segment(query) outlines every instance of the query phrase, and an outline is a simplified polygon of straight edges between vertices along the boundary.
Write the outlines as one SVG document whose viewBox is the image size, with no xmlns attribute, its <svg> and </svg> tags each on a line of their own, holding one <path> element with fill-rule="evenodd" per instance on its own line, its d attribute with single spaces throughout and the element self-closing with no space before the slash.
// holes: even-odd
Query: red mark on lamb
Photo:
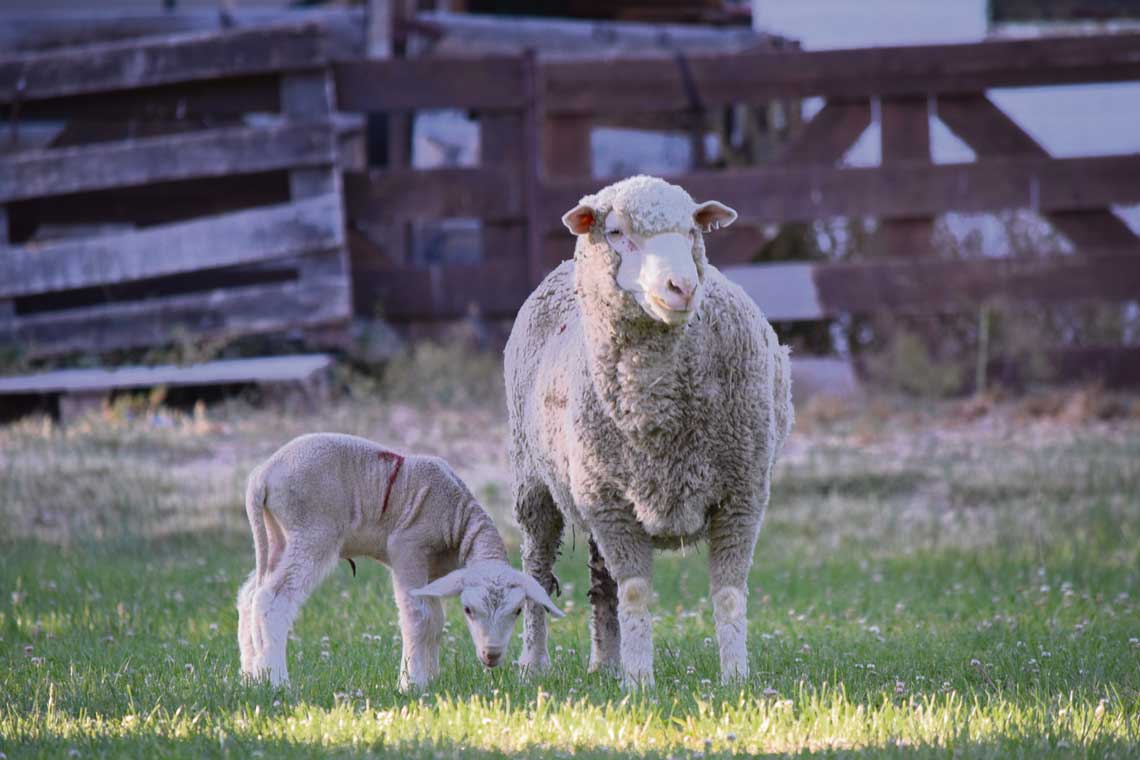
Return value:
<svg viewBox="0 0 1140 760">
<path fill-rule="evenodd" d="M 389 461 L 395 463 L 389 476 L 384 496 L 381 512 L 382 515 L 386 512 L 392 488 L 402 465 L 404 461 L 404 457 L 393 452 L 381 451 L 377 456 L 383 461 Z"/>
</svg>

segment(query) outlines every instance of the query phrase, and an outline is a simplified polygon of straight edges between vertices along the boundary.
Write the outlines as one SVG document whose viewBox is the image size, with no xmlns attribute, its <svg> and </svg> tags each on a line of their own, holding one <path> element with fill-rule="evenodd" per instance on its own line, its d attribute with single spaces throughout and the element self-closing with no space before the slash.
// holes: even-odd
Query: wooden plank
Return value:
<svg viewBox="0 0 1140 760">
<path fill-rule="evenodd" d="M 496 54 L 521 54 L 532 48 L 545 57 L 572 58 L 594 58 L 653 52 L 664 58 L 671 58 L 679 51 L 689 54 L 704 52 L 744 51 L 788 44 L 783 38 L 743 26 L 719 26 L 673 23 L 653 23 L 605 20 L 481 14 L 463 12 L 452 3 L 451 10 L 421 12 L 415 16 L 416 26 L 437 37 L 430 42 L 431 55 L 439 57 Z"/>
<path fill-rule="evenodd" d="M 345 173 L 344 178 L 346 206 L 349 218 L 375 222 L 392 220 L 433 219 L 452 217 L 466 217 L 503 220 L 518 219 L 521 215 L 521 201 L 519 197 L 518 184 L 506 168 L 449 168 L 428 170 L 403 169 Z"/>
<path fill-rule="evenodd" d="M 846 101 L 832 99 L 802 127 L 801 131 L 792 142 L 788 144 L 778 158 L 779 163 L 794 164 L 820 163 L 830 165 L 839 162 L 850 148 L 871 124 L 871 112 L 869 101 Z"/>
<path fill-rule="evenodd" d="M 1140 33 L 991 41 L 976 43 L 815 51 L 789 50 L 736 54 L 691 55 L 688 60 L 695 85 L 706 107 L 738 102 L 763 102 L 778 98 L 899 96 L 978 92 L 989 88 L 1125 81 L 1140 78 Z M 652 57 L 590 61 L 546 61 L 541 66 L 549 113 L 610 113 L 687 110 L 690 103 L 679 70 Z M 599 86 L 600 82 L 620 82 L 620 86 Z"/>
<path fill-rule="evenodd" d="M 0 377 L 0 395 L 91 392 L 133 388 L 226 385 L 244 383 L 268 384 L 306 382 L 315 375 L 330 370 L 334 362 L 329 355 L 294 354 L 281 356 L 218 360 L 183 366 L 175 365 L 129 366 L 125 367 L 57 370 L 24 375 Z"/>
<path fill-rule="evenodd" d="M 258 112 L 275 112 L 279 110 L 278 79 L 275 75 L 256 75 L 232 78 L 181 83 L 94 94 L 84 94 L 23 103 L 20 108 L 21 118 L 47 120 L 82 118 L 88 122 L 100 120 L 120 123 L 125 120 L 164 121 L 180 121 L 199 118 L 218 120 L 233 119 L 247 113 Z"/>
<path fill-rule="evenodd" d="M 1049 153 L 984 94 L 977 93 L 954 97 L 938 98 L 937 109 L 939 118 L 982 159 L 998 156 L 1021 156 L 1047 158 Z M 1130 245 L 1140 241 L 1125 222 L 1108 208 L 1083 210 L 1075 212 L 1061 211 L 1046 214 L 1047 219 L 1079 249 Z"/>
<path fill-rule="evenodd" d="M 92 353 L 169 343 L 177 331 L 186 331 L 196 336 L 221 338 L 252 334 L 276 333 L 291 329 L 342 324 L 351 317 L 351 308 L 347 280 L 337 283 L 306 284 L 291 282 L 234 288 L 125 303 L 111 304 L 25 316 L 7 325 L 0 324 L 0 340 L 18 344 L 26 357 L 39 358 L 74 353 Z"/>
<path fill-rule="evenodd" d="M 806 263 L 725 267 L 723 273 L 743 288 L 772 320 L 811 320 L 834 317 L 846 313 L 949 312 L 995 300 L 1037 303 L 1061 303 L 1087 301 L 1125 301 L 1135 299 L 1140 290 L 1140 258 L 1135 250 L 1087 257 L 1064 257 L 1025 259 L 946 260 L 927 259 L 815 265 Z"/>
<path fill-rule="evenodd" d="M 881 105 L 881 165 L 888 166 L 900 163 L 919 164 L 929 164 L 931 160 L 930 141 L 930 118 L 928 100 L 924 97 L 894 98 L 883 98 Z M 879 231 L 885 254 L 892 256 L 913 256 L 929 249 L 933 232 L 933 219 L 927 216 L 883 220 Z"/>
<path fill-rule="evenodd" d="M 282 113 L 292 121 L 306 123 L 321 123 L 330 119 L 335 109 L 331 78 L 327 70 L 313 71 L 287 74 L 281 78 L 281 95 Z M 311 168 L 301 167 L 289 172 L 290 196 L 294 201 L 331 193 L 340 193 L 339 170 L 334 167 Z M 335 212 L 338 219 L 342 216 L 339 207 Z"/>
<path fill-rule="evenodd" d="M 591 148 L 592 119 L 587 116 L 572 115 L 545 119 L 542 132 L 542 165 L 546 176 L 590 177 L 592 175 Z"/>
<path fill-rule="evenodd" d="M 466 316 L 473 304 L 485 318 L 512 317 L 533 289 L 528 279 L 528 262 L 523 256 L 512 259 L 496 259 L 470 265 L 455 264 L 422 268 L 399 267 L 380 270 L 356 270 L 353 274 L 357 308 L 371 314 L 378 303 L 385 318 L 396 321 L 457 319 Z"/>
<path fill-rule="evenodd" d="M 670 178 L 697 198 L 715 198 L 735 208 L 744 219 L 762 223 L 799 221 L 838 216 L 876 216 L 882 218 L 910 218 L 954 211 L 985 212 L 1005 208 L 1027 208 L 1043 212 L 1097 208 L 1110 204 L 1140 203 L 1140 154 L 1070 159 L 1040 159 L 1010 158 L 958 164 L 925 164 L 903 163 L 875 168 L 833 168 L 821 166 L 770 166 L 714 172 L 696 172 Z M 560 216 L 582 196 L 597 189 L 594 181 L 567 180 L 546 182 L 542 189 L 542 220 L 550 231 L 560 227 Z"/>
<path fill-rule="evenodd" d="M 99 9 L 74 7 L 64 11 L 40 10 L 29 12 L 0 12 L 0 51 L 27 52 L 69 46 L 98 44 L 150 36 L 165 36 L 192 33 L 216 33 L 219 29 L 218 7 L 187 7 L 186 2 L 174 7 L 160 8 L 156 2 L 151 9 Z M 326 29 L 338 55 L 359 55 L 364 53 L 363 32 L 363 11 L 359 8 L 250 7 L 241 4 L 228 9 L 236 28 L 245 29 L 289 24 L 312 23 Z"/>
<path fill-rule="evenodd" d="M 522 189 L 526 180 L 528 158 L 525 154 L 526 140 L 526 126 L 523 114 L 506 112 L 488 112 L 480 117 L 480 165 L 498 169 L 505 172 L 511 187 Z M 527 244 L 525 227 L 515 222 L 484 219 L 482 225 L 482 254 L 485 259 L 523 257 Z"/>
<path fill-rule="evenodd" d="M 314 251 L 328 250 L 344 245 L 344 235 L 336 213 L 340 200 L 335 194 L 286 205 L 254 209 L 132 232 L 41 246 L 0 249 L 0 297 L 11 297 L 163 276 L 177 273 L 264 261 Z"/>
<path fill-rule="evenodd" d="M 520 58 L 498 56 L 473 59 L 450 59 L 434 58 L 349 61 L 334 63 L 338 108 L 343 111 L 387 112 L 437 108 L 476 108 L 492 110 L 516 110 L 525 106 L 523 95 L 523 66 Z"/>
<path fill-rule="evenodd" d="M 0 103 L 21 102 L 91 93 L 98 93 L 200 80 L 269 73 L 323 66 L 329 59 L 327 39 L 319 26 L 311 24 L 208 34 L 195 34 L 88 46 L 0 59 Z"/>
<path fill-rule="evenodd" d="M 330 166 L 335 160 L 334 134 L 329 124 L 282 124 L 268 127 L 234 127 L 160 137 L 92 144 L 80 147 L 28 151 L 0 159 L 0 203 L 39 197 L 144 185 L 153 183 L 279 170 L 290 167 Z"/>
</svg>

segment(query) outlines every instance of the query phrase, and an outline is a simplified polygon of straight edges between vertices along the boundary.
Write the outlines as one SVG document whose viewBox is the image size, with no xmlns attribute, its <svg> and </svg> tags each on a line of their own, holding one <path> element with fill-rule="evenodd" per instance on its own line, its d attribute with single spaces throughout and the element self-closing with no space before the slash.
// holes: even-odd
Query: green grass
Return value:
<svg viewBox="0 0 1140 760">
<path fill-rule="evenodd" d="M 530 683 L 507 666 L 491 672 L 478 667 L 458 611 L 451 603 L 441 679 L 416 698 L 395 693 L 399 646 L 387 572 L 376 563 L 361 563 L 355 579 L 343 565 L 302 610 L 290 648 L 291 687 L 244 686 L 239 681 L 233 597 L 252 560 L 240 510 L 240 480 L 247 465 L 301 429 L 343 429 L 450 457 L 484 496 L 509 535 L 500 419 L 464 426 L 477 413 L 342 403 L 309 418 L 233 409 L 208 422 L 176 418 L 172 425 L 98 420 L 66 432 L 28 423 L 0 433 L 0 752 L 10 757 L 306 756 L 331 754 L 403 757 L 633 755 L 658 758 L 743 754 L 934 757 L 1137 756 L 1140 746 L 1140 431 L 1134 423 L 1077 427 L 936 423 L 933 418 L 868 420 L 858 410 L 826 425 L 803 424 L 781 467 L 752 575 L 749 617 L 752 677 L 744 687 L 719 687 L 704 548 L 660 556 L 655 567 L 657 688 L 629 695 L 608 677 L 589 674 L 584 536 L 570 536 L 558 566 L 567 618 L 552 623 L 553 672 Z M 412 431 L 408 421 L 431 419 Z"/>
</svg>

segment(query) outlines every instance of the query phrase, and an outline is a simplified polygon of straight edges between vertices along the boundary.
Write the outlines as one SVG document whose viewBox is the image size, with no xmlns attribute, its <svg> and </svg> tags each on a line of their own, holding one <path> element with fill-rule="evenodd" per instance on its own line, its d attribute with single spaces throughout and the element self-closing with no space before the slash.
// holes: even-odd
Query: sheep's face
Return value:
<svg viewBox="0 0 1140 760">
<path fill-rule="evenodd" d="M 471 564 L 412 592 L 412 596 L 458 596 L 463 607 L 464 617 L 479 659 L 487 667 L 495 667 L 502 663 L 516 623 L 528 599 L 547 610 L 555 618 L 564 616 L 540 585 L 531 576 L 513 569 L 508 563 L 496 561 L 484 561 Z"/>
<path fill-rule="evenodd" d="M 646 315 L 666 325 L 684 325 L 698 308 L 702 290 L 704 256 L 703 233 L 732 223 L 737 216 L 733 210 L 715 201 L 698 204 L 682 189 L 657 178 L 635 177 L 608 187 L 595 196 L 588 197 L 563 217 L 564 224 L 576 235 L 589 235 L 592 243 L 597 238 L 617 256 L 615 281 L 618 288 L 632 298 Z"/>
</svg>

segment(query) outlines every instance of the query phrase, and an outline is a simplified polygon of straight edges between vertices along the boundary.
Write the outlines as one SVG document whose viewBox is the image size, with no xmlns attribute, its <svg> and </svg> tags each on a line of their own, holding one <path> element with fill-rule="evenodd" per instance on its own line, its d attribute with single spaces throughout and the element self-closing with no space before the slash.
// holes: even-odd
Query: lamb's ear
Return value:
<svg viewBox="0 0 1140 760">
<path fill-rule="evenodd" d="M 414 597 L 433 597 L 440 598 L 460 595 L 463 589 L 464 568 L 460 568 L 432 582 L 421 588 L 410 591 L 410 595 Z"/>
<path fill-rule="evenodd" d="M 560 618 L 564 617 L 564 613 L 555 605 L 547 593 L 533 577 L 520 571 L 518 575 L 521 581 L 523 589 L 527 597 L 532 601 L 543 606 L 553 618 Z"/>
<path fill-rule="evenodd" d="M 563 215 L 562 220 L 563 224 L 575 235 L 579 235 L 587 233 L 594 223 L 596 219 L 597 213 L 594 208 L 586 204 L 580 204 L 575 207 Z"/>
<path fill-rule="evenodd" d="M 707 232 L 728 226 L 736 220 L 737 212 L 731 208 L 717 201 L 708 201 L 698 205 L 693 214 L 694 221 L 702 231 Z"/>
</svg>

